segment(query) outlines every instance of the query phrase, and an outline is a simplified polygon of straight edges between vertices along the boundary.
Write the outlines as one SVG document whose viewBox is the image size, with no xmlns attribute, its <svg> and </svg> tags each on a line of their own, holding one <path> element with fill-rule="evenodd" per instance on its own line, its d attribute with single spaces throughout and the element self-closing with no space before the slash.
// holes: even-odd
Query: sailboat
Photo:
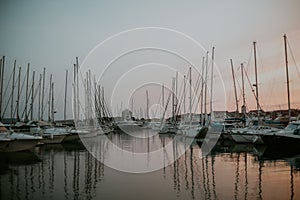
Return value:
<svg viewBox="0 0 300 200">
<path fill-rule="evenodd" d="M 188 119 L 183 119 L 185 120 L 181 121 L 178 132 L 182 134 L 183 136 L 193 138 L 199 138 L 202 128 L 203 128 L 200 122 L 201 121 L 194 121 L 193 117 L 192 116 L 192 83 L 191 66 L 189 69 L 189 110 Z M 185 91 L 183 95 L 185 96 Z"/>
<path fill-rule="evenodd" d="M 269 134 L 262 134 L 262 137 L 266 144 L 267 143 L 274 143 L 274 142 L 278 143 L 283 143 L 287 142 L 287 144 L 292 144 L 294 143 L 299 144 L 300 142 L 300 123 L 299 119 L 298 121 L 291 122 L 291 117 L 290 98 L 289 78 L 289 73 L 288 69 L 289 69 L 288 65 L 287 48 L 287 36 L 285 35 L 283 36 L 284 40 L 285 58 L 286 75 L 287 83 L 287 87 L 288 107 L 288 115 L 289 123 L 287 127 L 282 130 L 280 130 L 271 135 Z"/>
<path fill-rule="evenodd" d="M 12 152 L 26 150 L 34 148 L 42 139 L 42 137 L 38 136 L 29 135 L 22 133 L 14 133 L 13 131 L 9 130 L 7 130 L 5 126 L 0 122 L 0 152 Z"/>
</svg>

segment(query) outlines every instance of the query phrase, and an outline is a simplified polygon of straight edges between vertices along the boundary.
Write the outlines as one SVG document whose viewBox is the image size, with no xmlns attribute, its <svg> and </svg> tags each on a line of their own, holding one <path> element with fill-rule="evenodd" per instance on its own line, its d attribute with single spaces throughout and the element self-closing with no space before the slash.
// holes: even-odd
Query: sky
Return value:
<svg viewBox="0 0 300 200">
<path fill-rule="evenodd" d="M 200 70 L 202 58 L 207 50 L 211 52 L 212 45 L 215 47 L 215 63 L 220 73 L 215 72 L 214 81 L 213 101 L 215 110 L 235 110 L 235 105 L 233 85 L 229 60 L 233 59 L 238 85 L 239 106 L 241 106 L 241 87 L 240 64 L 244 63 L 250 82 L 254 83 L 253 41 L 257 41 L 257 58 L 259 90 L 259 97 L 262 108 L 266 110 L 283 109 L 287 108 L 286 82 L 284 56 L 283 35 L 287 34 L 289 45 L 289 65 L 291 89 L 291 102 L 293 108 L 300 108 L 300 76 L 298 72 L 300 64 L 300 4 L 299 0 L 233 1 L 175 1 L 79 1 L 70 1 L 66 0 L 56 1 L 12 1 L 1 0 L 0 5 L 0 56 L 6 56 L 5 82 L 7 82 L 12 71 L 13 61 L 17 59 L 17 66 L 21 66 L 23 75 L 26 67 L 29 62 L 31 74 L 35 70 L 38 76 L 46 66 L 47 80 L 52 72 L 55 85 L 55 107 L 57 111 L 56 118 L 62 118 L 65 77 L 65 70 L 69 70 L 68 98 L 67 102 L 68 118 L 72 118 L 72 69 L 77 55 L 81 64 L 89 59 L 93 49 L 111 36 L 127 30 L 148 27 L 157 27 L 174 30 L 189 36 L 199 43 L 205 50 L 191 47 L 188 54 Z M 153 52 L 144 51 L 141 56 L 139 53 L 130 55 L 120 63 L 114 66 L 111 73 L 117 73 L 125 65 L 143 65 L 143 56 L 151 55 L 147 62 L 153 62 L 172 65 L 186 65 L 185 69 L 179 70 L 181 75 L 188 71 L 188 65 L 171 57 L 166 56 L 163 63 L 159 58 L 166 54 L 157 55 Z M 163 83 L 171 87 L 171 79 L 175 72 L 159 72 L 159 65 L 154 65 L 155 70 L 134 75 L 133 73 L 126 79 L 133 80 L 147 79 L 151 76 L 159 77 L 156 82 Z M 127 47 L 131 47 L 125 36 L 117 45 L 107 43 L 108 47 L 105 51 L 97 51 L 97 59 L 101 61 L 110 58 L 103 55 L 112 55 Z M 248 83 L 245 82 L 247 110 L 255 109 L 256 103 Z M 125 108 L 128 98 L 125 94 L 125 90 L 119 87 L 120 92 L 110 101 L 115 101 L 113 110 L 123 102 Z M 149 91 L 151 104 L 159 102 L 160 90 L 156 88 Z M 145 105 L 145 90 L 134 101 L 137 110 Z M 166 40 L 173 49 L 186 45 L 173 38 L 166 36 Z M 105 78 L 103 85 L 109 88 L 110 84 L 118 85 L 114 79 Z M 99 68 L 103 72 L 105 66 L 88 66 L 94 68 Z M 135 42 L 147 38 L 137 37 Z M 153 40 L 155 33 L 147 36 Z M 111 93 L 111 89 L 107 89 L 107 94 Z M 6 104 L 7 98 L 2 103 Z M 148 66 L 147 71 L 152 67 Z M 196 75 L 193 79 L 195 83 Z"/>
</svg>

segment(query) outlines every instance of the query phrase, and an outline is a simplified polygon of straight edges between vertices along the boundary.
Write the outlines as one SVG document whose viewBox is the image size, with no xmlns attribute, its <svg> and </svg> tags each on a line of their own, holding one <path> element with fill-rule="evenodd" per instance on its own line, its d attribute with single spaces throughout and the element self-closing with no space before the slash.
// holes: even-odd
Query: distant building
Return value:
<svg viewBox="0 0 300 200">
<path fill-rule="evenodd" d="M 130 109 L 126 109 L 122 111 L 122 116 L 123 120 L 131 120 L 132 118 L 132 111 L 128 110 Z"/>
</svg>

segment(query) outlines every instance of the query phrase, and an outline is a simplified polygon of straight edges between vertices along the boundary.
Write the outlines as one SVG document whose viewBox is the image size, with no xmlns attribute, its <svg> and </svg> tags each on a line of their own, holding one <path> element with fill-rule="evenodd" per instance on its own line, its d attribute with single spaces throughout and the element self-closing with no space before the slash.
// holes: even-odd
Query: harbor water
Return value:
<svg viewBox="0 0 300 200">
<path fill-rule="evenodd" d="M 0 153 L 0 199 L 23 199 L 27 200 L 50 199 L 152 199 L 300 199 L 300 152 L 282 148 L 248 144 L 238 144 L 228 141 L 219 141 L 207 156 L 202 156 L 201 150 L 202 142 L 194 141 L 188 147 L 184 154 L 179 157 L 174 163 L 156 171 L 145 173 L 128 173 L 119 171 L 106 166 L 100 162 L 80 143 L 72 144 L 46 145 L 39 146 L 30 151 Z M 108 136 L 112 142 L 129 151 L 133 149 L 146 152 L 152 148 L 156 149 L 173 140 L 174 136 L 154 134 L 146 139 L 138 139 L 123 133 L 113 133 Z M 102 143 L 97 143 L 100 151 L 105 148 Z M 91 140 L 100 141 L 102 136 L 97 136 Z"/>
</svg>

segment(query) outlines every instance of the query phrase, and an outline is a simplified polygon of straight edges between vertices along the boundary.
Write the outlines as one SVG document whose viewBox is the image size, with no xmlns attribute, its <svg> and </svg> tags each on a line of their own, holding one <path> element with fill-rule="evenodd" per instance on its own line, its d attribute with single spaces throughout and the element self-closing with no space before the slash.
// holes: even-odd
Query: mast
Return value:
<svg viewBox="0 0 300 200">
<path fill-rule="evenodd" d="M 184 75 L 184 80 L 183 85 L 184 83 L 183 90 L 183 112 L 185 115 L 186 111 L 186 75 Z"/>
<path fill-rule="evenodd" d="M 208 56 L 209 52 L 207 50 L 206 58 L 205 73 L 205 86 L 204 90 L 205 88 L 204 95 L 204 108 L 205 116 L 205 120 L 207 120 L 207 85 L 208 69 Z"/>
<path fill-rule="evenodd" d="M 237 115 L 239 112 L 238 100 L 237 95 L 236 85 L 234 71 L 233 67 L 233 63 L 232 59 L 230 59 L 231 67 L 232 74 L 234 87 L 235 98 L 236 106 L 236 118 L 237 116 Z"/>
<path fill-rule="evenodd" d="M 74 116 L 74 123 L 75 121 L 77 116 L 77 112 L 76 97 L 76 64 L 74 64 L 73 73 L 73 105 L 74 113 L 73 118 Z"/>
<path fill-rule="evenodd" d="M 2 86 L 1 82 L 2 74 L 2 58 L 0 58 L 0 121 L 2 121 L 1 116 L 2 111 L 1 113 L 2 98 Z"/>
<path fill-rule="evenodd" d="M 49 90 L 48 103 L 48 120 L 50 123 L 51 119 L 51 92 L 52 88 L 51 90 L 52 86 L 52 73 L 50 76 Z"/>
<path fill-rule="evenodd" d="M 1 81 L 0 96 L 0 121 L 2 117 L 1 118 L 2 114 L 2 104 L 3 100 L 2 102 L 3 90 L 4 74 L 5 60 L 5 56 L 3 56 L 1 62 L 2 60 L 1 65 L 1 71 L 0 69 L 1 73 Z"/>
<path fill-rule="evenodd" d="M 288 110 L 289 122 L 291 118 L 290 100 L 290 96 L 289 81 L 289 77 L 288 64 L 287 49 L 287 38 L 286 34 L 282 37 L 284 37 L 284 41 L 285 55 L 285 59 L 286 71 L 287 87 L 288 103 Z"/>
<path fill-rule="evenodd" d="M 41 110 L 41 120 L 43 120 L 44 110 L 44 100 L 45 86 L 45 72 L 46 68 L 44 66 L 43 75 L 43 82 L 42 91 L 42 95 Z"/>
<path fill-rule="evenodd" d="M 175 124 L 175 110 L 174 108 L 175 104 L 174 106 L 175 102 L 175 77 L 173 77 L 172 80 L 172 116 L 173 124 Z"/>
<path fill-rule="evenodd" d="M 133 103 L 133 96 L 131 99 L 131 106 L 132 116 L 132 118 L 134 114 Z"/>
<path fill-rule="evenodd" d="M 191 86 L 192 82 L 191 70 L 191 66 L 189 69 L 189 86 L 190 84 L 189 91 L 189 105 L 190 119 L 190 124 L 192 121 L 192 84 Z"/>
<path fill-rule="evenodd" d="M 77 109 L 77 120 L 79 120 L 80 113 L 79 102 L 79 73 L 78 75 L 79 71 L 79 66 L 78 57 L 76 57 L 76 100 L 77 104 L 76 107 L 77 105 L 76 111 Z"/>
<path fill-rule="evenodd" d="M 11 97 L 12 95 L 11 104 L 11 123 L 13 123 L 13 116 L 14 118 L 13 114 L 14 116 L 13 110 L 14 96 L 15 79 L 15 74 L 16 64 L 16 60 L 14 61 L 13 76 L 12 86 L 12 90 Z"/>
<path fill-rule="evenodd" d="M 243 99 L 242 112 L 245 118 L 246 111 L 246 107 L 245 96 L 244 81 L 244 67 L 242 62 L 241 64 L 241 70 L 242 84 L 242 95 Z"/>
<path fill-rule="evenodd" d="M 85 122 L 87 126 L 88 124 L 89 115 L 88 110 L 88 72 L 86 72 L 85 77 L 84 84 L 85 84 L 84 88 L 85 87 L 84 93 L 85 91 L 85 108 L 84 110 L 86 118 Z"/>
<path fill-rule="evenodd" d="M 26 90 L 25 97 L 26 95 L 25 101 L 26 99 L 25 108 L 25 120 L 23 121 L 28 121 L 28 117 L 27 108 L 29 96 L 28 94 L 29 80 L 29 73 L 30 63 L 28 63 L 27 68 L 26 83 Z"/>
<path fill-rule="evenodd" d="M 100 87 L 102 88 L 102 97 L 101 95 L 102 101 L 102 107 L 103 117 L 109 117 L 106 115 L 105 108 L 105 95 L 104 97 L 105 93 L 104 95 L 105 90 L 104 92 L 104 86 Z"/>
<path fill-rule="evenodd" d="M 18 88 L 17 103 L 17 121 L 20 121 L 19 111 L 19 107 L 20 95 L 20 89 L 21 75 L 21 67 L 19 67 L 18 80 Z"/>
<path fill-rule="evenodd" d="M 211 120 L 212 118 L 213 107 L 212 101 L 213 103 L 213 93 L 212 95 L 213 89 L 213 77 L 214 73 L 213 75 L 214 65 L 214 55 L 215 47 L 212 47 L 212 62 L 211 77 L 211 95 L 210 102 L 210 106 Z"/>
<path fill-rule="evenodd" d="M 162 103 L 163 113 L 164 111 L 164 84 L 162 84 Z"/>
<path fill-rule="evenodd" d="M 257 106 L 257 110 L 258 124 L 259 122 L 260 113 L 259 110 L 259 98 L 258 87 L 258 83 L 257 70 L 257 66 L 256 51 L 256 42 L 253 42 L 254 53 L 254 57 L 255 71 L 255 79 L 256 95 Z"/>
<path fill-rule="evenodd" d="M 205 61 L 205 57 L 203 57 L 202 62 L 202 66 L 201 77 L 202 75 L 201 84 L 201 95 L 200 93 L 201 97 L 200 107 L 201 117 L 201 125 L 203 125 L 203 91 L 204 87 L 203 89 L 204 85 L 204 73 Z"/>
<path fill-rule="evenodd" d="M 38 88 L 38 97 L 39 95 L 38 100 L 38 120 L 41 120 L 41 90 L 42 78 L 42 74 L 40 74 L 40 76 Z"/>
<path fill-rule="evenodd" d="M 35 75 L 35 71 L 33 71 L 32 80 L 31 96 L 31 109 L 30 107 L 31 113 L 31 119 L 33 122 L 33 109 L 34 95 L 34 83 Z"/>
<path fill-rule="evenodd" d="M 175 113 L 177 113 L 178 101 L 178 97 L 177 99 L 178 95 L 178 71 L 176 71 L 175 82 Z"/>
<path fill-rule="evenodd" d="M 66 74 L 65 87 L 65 91 L 64 106 L 64 120 L 66 120 L 66 106 L 67 92 L 67 86 L 68 74 L 68 70 L 66 70 Z"/>
<path fill-rule="evenodd" d="M 146 90 L 146 113 L 147 117 L 146 115 L 148 121 L 149 118 L 149 103 L 148 94 L 148 90 Z"/>
<path fill-rule="evenodd" d="M 52 94 L 51 97 L 52 95 L 51 109 L 51 119 L 53 123 L 54 121 L 54 82 L 52 82 L 52 91 L 51 89 Z"/>
</svg>

